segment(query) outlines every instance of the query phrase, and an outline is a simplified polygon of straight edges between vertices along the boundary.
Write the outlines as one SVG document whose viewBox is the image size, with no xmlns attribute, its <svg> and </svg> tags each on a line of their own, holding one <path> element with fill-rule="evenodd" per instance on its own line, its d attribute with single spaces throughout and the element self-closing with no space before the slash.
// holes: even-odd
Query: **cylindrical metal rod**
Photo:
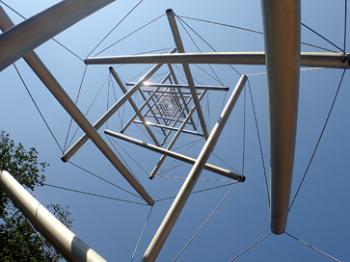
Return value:
<svg viewBox="0 0 350 262">
<path fill-rule="evenodd" d="M 164 125 L 154 123 L 150 122 L 147 122 L 147 125 L 150 126 L 166 129 L 174 131 L 178 131 L 178 128 Z M 184 130 L 183 128 L 182 133 L 185 133 L 198 136 L 204 137 L 204 134 L 199 132 L 185 129 Z M 142 124 L 142 122 L 137 120 L 134 120 L 134 123 L 141 124 Z"/>
<path fill-rule="evenodd" d="M 176 159 L 193 165 L 195 163 L 196 159 L 164 148 L 154 145 L 145 142 L 125 135 L 108 130 L 103 131 L 108 135 L 145 148 L 156 152 L 161 153 Z M 236 180 L 240 182 L 244 182 L 245 180 L 245 176 L 239 175 L 229 170 L 217 166 L 209 163 L 205 163 L 204 169 L 221 175 L 228 178 Z"/>
<path fill-rule="evenodd" d="M 21 185 L 17 181 L 13 176 L 6 171 L 0 170 L 0 187 L 19 209 L 24 215 L 43 236 L 69 261 L 80 262 L 106 262 L 106 260 L 97 253 L 64 225 L 37 200 Z"/>
<path fill-rule="evenodd" d="M 159 143 L 156 137 L 152 131 L 149 125 L 146 124 L 146 121 L 144 117 L 141 112 L 138 108 L 134 101 L 133 102 L 132 97 L 129 97 L 128 100 L 130 104 L 134 110 L 138 117 L 142 123 L 155 144 L 159 146 Z M 123 82 L 120 78 L 118 74 L 113 67 L 110 67 L 109 69 L 113 77 L 116 81 L 124 94 L 128 93 L 126 92 L 128 91 Z"/>
<path fill-rule="evenodd" d="M 37 14 L 26 20 L 4 33 L 0 35 L 0 71 L 1 71 L 12 63 L 51 38 L 91 14 L 114 1 L 115 0 L 64 0 Z"/>
<path fill-rule="evenodd" d="M 146 87 L 160 87 L 179 88 L 183 88 L 188 89 L 189 87 L 189 85 L 181 84 L 165 84 L 151 83 L 147 83 Z M 204 89 L 214 91 L 228 91 L 229 89 L 229 87 L 222 86 L 208 85 L 196 85 L 196 89 L 200 89 L 198 90 Z M 131 82 L 126 82 L 125 85 L 128 86 L 132 86 L 136 84 L 132 82 Z"/>
<path fill-rule="evenodd" d="M 84 115 L 74 103 L 65 91 L 60 85 L 56 79 L 47 68 L 33 50 L 24 56 L 24 59 L 38 77 L 56 99 L 86 134 L 86 137 L 90 138 L 96 146 L 129 183 L 143 198 L 148 204 L 153 205 L 154 201 L 152 198 L 138 181 L 124 165 L 114 153 L 108 145 L 97 132 L 95 128 L 91 124 Z M 0 21 L 6 21 L 6 23 L 0 25 L 2 30 L 7 30 L 6 26 L 11 26 L 12 22 L 6 13 L 0 12 L 1 20 Z M 4 10 L 0 8 L 0 11 Z"/>
<path fill-rule="evenodd" d="M 212 130 L 197 159 L 195 163 L 178 193 L 156 233 L 148 247 L 144 255 L 144 261 L 155 261 L 160 251 L 172 229 L 195 185 L 203 168 L 215 146 L 216 143 L 234 106 L 247 79 L 247 76 L 242 76 L 238 82 L 219 118 Z"/>
<path fill-rule="evenodd" d="M 273 233 L 280 234 L 285 231 L 288 214 L 289 202 L 292 179 L 296 132 L 297 121 L 299 81 L 300 63 L 300 0 L 291 1 L 285 0 L 262 0 L 262 7 L 263 13 L 265 45 L 269 95 L 270 119 L 270 140 L 271 190 L 271 229 Z"/>
<path fill-rule="evenodd" d="M 207 53 L 186 53 L 164 54 L 124 55 L 126 56 L 99 57 L 89 58 L 85 60 L 85 64 L 149 64 L 162 63 L 181 64 L 185 63 L 192 64 L 231 64 L 254 65 L 265 65 L 265 52 L 209 52 Z M 349 59 L 349 54 L 328 52 L 301 52 L 300 61 L 300 66 L 311 67 L 342 68 L 350 68 Z"/>
<path fill-rule="evenodd" d="M 128 99 L 130 97 L 142 86 L 143 81 L 147 81 L 147 79 L 151 77 L 162 65 L 163 64 L 158 64 L 154 66 L 139 80 L 139 82 L 132 88 L 121 98 L 105 113 L 102 116 L 93 126 L 96 130 L 100 128 Z M 85 134 L 79 138 L 64 154 L 61 158 L 62 158 L 63 161 L 68 161 L 84 144 L 88 141 L 89 137 Z"/>
<path fill-rule="evenodd" d="M 201 107 L 196 91 L 194 82 L 189 65 L 187 64 L 182 64 L 185 75 L 192 95 L 193 96 L 193 100 L 203 132 L 206 139 L 208 136 L 208 132 L 204 116 Z M 167 9 L 166 12 L 167 17 L 171 28 L 175 43 L 179 53 L 185 53 L 184 47 L 181 39 L 180 35 L 175 18 L 175 15 L 172 9 Z"/>
<path fill-rule="evenodd" d="M 195 105 L 194 105 L 189 112 L 186 117 L 181 124 L 178 129 L 171 141 L 169 143 L 167 147 L 168 150 L 171 150 L 173 146 L 174 146 L 182 131 L 185 127 L 196 108 Z M 166 155 L 163 154 L 158 161 L 155 166 L 152 170 L 149 176 L 150 179 L 153 179 L 156 175 L 160 168 L 162 164 L 165 160 L 166 159 Z M 199 97 L 199 101 L 203 98 L 206 92 L 206 90 L 204 90 L 202 94 Z M 180 113 L 178 117 L 177 121 L 181 115 Z M 176 121 L 175 120 L 174 127 L 176 123 Z"/>
</svg>

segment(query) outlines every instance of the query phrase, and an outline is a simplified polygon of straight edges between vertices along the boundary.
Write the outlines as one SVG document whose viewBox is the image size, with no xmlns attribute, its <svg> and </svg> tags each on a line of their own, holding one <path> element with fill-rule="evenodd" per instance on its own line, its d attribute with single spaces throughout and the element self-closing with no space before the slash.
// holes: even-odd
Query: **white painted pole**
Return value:
<svg viewBox="0 0 350 262">
<path fill-rule="evenodd" d="M 106 260 L 97 253 L 64 225 L 39 202 L 21 185 L 17 181 L 13 176 L 6 171 L 0 170 L 0 188 L 13 202 L 16 206 L 41 234 L 69 261 L 80 262 L 106 262 Z"/>
<path fill-rule="evenodd" d="M 0 35 L 0 71 L 10 65 L 18 59 L 22 57 L 27 53 L 74 24 L 105 6 L 113 2 L 115 0 L 64 0 L 39 13 L 15 26 L 6 32 Z"/>
<path fill-rule="evenodd" d="M 262 0 L 262 4 L 264 27 L 266 61 L 269 96 L 270 126 L 270 154 L 271 176 L 271 231 L 276 234 L 282 234 L 285 230 L 287 222 L 290 195 L 292 179 L 297 121 L 299 81 L 300 63 L 300 0 L 291 1 L 287 0 Z"/>
<path fill-rule="evenodd" d="M 239 80 L 236 86 L 222 112 L 218 120 L 214 126 L 195 163 L 178 193 L 156 233 L 148 247 L 143 257 L 144 261 L 155 261 L 161 249 L 168 237 L 174 225 L 193 189 L 199 177 L 199 176 L 211 154 L 220 135 L 234 106 L 247 79 L 247 78 L 244 74 Z"/>
</svg>

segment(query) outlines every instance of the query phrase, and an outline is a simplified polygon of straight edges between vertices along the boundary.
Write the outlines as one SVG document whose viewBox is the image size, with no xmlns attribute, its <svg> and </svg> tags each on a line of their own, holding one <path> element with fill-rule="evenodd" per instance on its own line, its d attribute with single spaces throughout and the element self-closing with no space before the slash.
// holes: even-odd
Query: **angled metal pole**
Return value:
<svg viewBox="0 0 350 262">
<path fill-rule="evenodd" d="M 174 131 L 178 131 L 178 128 L 164 125 L 162 125 L 150 122 L 147 122 L 147 125 L 150 126 L 160 128 L 166 129 Z M 204 137 L 204 134 L 199 132 L 185 129 L 183 129 L 182 132 L 185 133 L 198 136 Z M 142 124 L 142 122 L 138 120 L 134 120 L 134 123 L 141 124 Z"/>
<path fill-rule="evenodd" d="M 64 0 L 37 14 L 10 29 L 6 32 L 0 35 L 0 71 L 7 67 L 30 51 L 34 49 L 54 36 L 86 17 L 114 1 L 115 0 Z"/>
<path fill-rule="evenodd" d="M 186 53 L 164 54 L 154 54 L 134 55 L 99 57 L 89 58 L 85 60 L 85 64 L 150 64 L 161 63 L 165 64 L 169 63 L 174 64 L 181 64 L 185 63 L 190 64 L 230 64 L 253 65 L 265 65 L 265 52 L 209 52 L 207 53 Z M 342 68 L 350 68 L 350 58 L 349 54 L 328 52 L 301 52 L 300 61 L 300 66 L 311 67 Z"/>
<path fill-rule="evenodd" d="M 15 205 L 42 235 L 69 261 L 80 262 L 106 262 L 106 260 L 97 253 L 64 225 L 24 188 L 11 174 L 6 171 L 0 170 L 0 188 L 12 201 Z"/>
<path fill-rule="evenodd" d="M 145 119 L 141 112 L 138 108 L 134 101 L 133 102 L 132 97 L 129 97 L 128 100 L 130 104 L 134 110 L 137 116 L 140 120 L 144 126 L 150 136 L 151 137 L 155 144 L 159 146 L 159 143 L 156 137 L 152 131 L 149 125 L 146 124 L 146 120 Z M 127 92 L 128 91 L 123 82 L 120 78 L 118 74 L 113 67 L 109 67 L 109 71 L 110 71 L 113 77 L 116 81 L 124 94 L 124 96 Z"/>
<path fill-rule="evenodd" d="M 185 75 L 191 92 L 193 97 L 193 101 L 195 105 L 199 120 L 200 120 L 201 126 L 206 139 L 207 137 L 208 139 L 208 132 L 204 116 L 201 107 L 196 91 L 194 82 L 190 69 L 189 65 L 184 63 L 185 64 L 182 64 Z M 185 53 L 185 52 L 184 48 L 176 22 L 174 13 L 172 9 L 167 9 L 166 12 L 167 17 L 171 28 L 175 43 L 179 53 Z"/>
<path fill-rule="evenodd" d="M 171 150 L 174 145 L 188 122 L 191 116 L 194 112 L 196 110 L 196 106 L 194 105 L 181 124 L 178 129 L 174 136 L 167 146 L 167 148 L 165 149 Z M 166 158 L 166 156 L 164 153 L 160 158 L 151 172 L 149 176 L 150 179 L 153 179 L 156 175 Z M 199 101 L 203 98 L 205 93 L 206 93 L 206 91 L 205 89 L 199 97 Z M 177 122 L 175 120 L 174 126 L 175 126 Z M 179 114 L 179 118 L 181 115 L 182 114 Z M 192 98 L 193 100 L 193 95 Z"/>
<path fill-rule="evenodd" d="M 158 64 L 154 66 L 138 81 L 138 82 L 133 88 L 129 89 L 127 93 L 121 98 L 105 113 L 101 116 L 99 120 L 95 122 L 93 126 L 95 130 L 99 129 L 124 103 L 128 101 L 129 97 L 130 97 L 142 86 L 143 82 L 150 78 L 162 65 L 163 64 Z M 62 157 L 61 157 L 63 161 L 68 161 L 84 144 L 88 141 L 89 137 L 85 134 L 79 138 L 63 155 Z"/>
<path fill-rule="evenodd" d="M 193 189 L 198 179 L 200 174 L 209 158 L 222 131 L 233 108 L 247 79 L 247 76 L 242 76 L 239 80 L 219 118 L 217 122 L 214 126 L 195 163 L 178 193 L 157 231 L 146 251 L 143 258 L 144 261 L 155 261 L 161 249 L 168 237 L 174 225 Z"/>
<path fill-rule="evenodd" d="M 56 99 L 86 134 L 86 137 L 91 139 L 96 146 L 129 183 L 143 198 L 149 205 L 153 205 L 154 201 L 150 195 L 146 191 L 143 187 L 124 165 L 114 153 L 108 145 L 97 132 L 95 128 L 91 124 L 84 115 L 74 103 L 65 91 L 60 85 L 56 79 L 46 67 L 33 50 L 24 56 L 24 59 L 38 77 Z M 5 21 L 6 23 L 0 25 L 1 29 L 5 30 L 13 24 L 9 17 L 5 13 L 1 12 L 4 9 L 0 9 L 1 22 Z"/>
<path fill-rule="evenodd" d="M 268 78 L 270 117 L 270 140 L 271 186 L 271 229 L 273 233 L 280 234 L 284 232 L 286 227 L 292 178 L 296 134 L 298 103 L 300 61 L 300 0 L 291 1 L 271 0 L 262 0 L 263 17 L 266 57 L 267 74 Z"/>
<path fill-rule="evenodd" d="M 154 145 L 145 142 L 131 137 L 126 135 L 114 132 L 109 130 L 105 130 L 104 133 L 111 136 L 125 141 L 145 148 L 159 153 L 164 154 L 175 159 L 188 163 L 193 165 L 195 163 L 196 159 L 164 148 Z M 245 180 L 245 176 L 239 175 L 229 170 L 217 166 L 209 163 L 206 163 L 204 167 L 207 170 L 221 175 L 227 178 L 228 178 L 239 181 L 240 182 L 244 182 Z"/>
</svg>

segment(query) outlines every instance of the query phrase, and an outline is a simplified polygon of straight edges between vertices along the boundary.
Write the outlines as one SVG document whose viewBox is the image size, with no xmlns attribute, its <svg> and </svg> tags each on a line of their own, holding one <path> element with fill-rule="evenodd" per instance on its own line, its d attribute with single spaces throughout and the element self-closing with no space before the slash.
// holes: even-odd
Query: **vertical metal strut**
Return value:
<svg viewBox="0 0 350 262">
<path fill-rule="evenodd" d="M 263 17 L 264 21 L 266 61 L 268 76 L 270 114 L 271 167 L 271 229 L 273 233 L 279 234 L 284 233 L 287 221 L 289 202 L 292 178 L 297 120 L 298 97 L 300 62 L 300 0 L 291 1 L 289 0 L 262 0 Z"/>
</svg>

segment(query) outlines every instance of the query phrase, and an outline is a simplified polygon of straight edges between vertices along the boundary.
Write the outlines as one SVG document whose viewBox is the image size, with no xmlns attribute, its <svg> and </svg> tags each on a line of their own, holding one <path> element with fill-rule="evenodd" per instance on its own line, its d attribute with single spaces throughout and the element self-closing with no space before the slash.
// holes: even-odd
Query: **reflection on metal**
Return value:
<svg viewBox="0 0 350 262">
<path fill-rule="evenodd" d="M 40 233 L 69 261 L 80 262 L 105 262 L 107 261 L 103 258 L 78 237 L 63 224 L 39 202 L 20 184 L 17 181 L 13 176 L 6 171 L 0 170 L 0 185 L 1 191 L 5 192 L 6 194 Z"/>
</svg>

